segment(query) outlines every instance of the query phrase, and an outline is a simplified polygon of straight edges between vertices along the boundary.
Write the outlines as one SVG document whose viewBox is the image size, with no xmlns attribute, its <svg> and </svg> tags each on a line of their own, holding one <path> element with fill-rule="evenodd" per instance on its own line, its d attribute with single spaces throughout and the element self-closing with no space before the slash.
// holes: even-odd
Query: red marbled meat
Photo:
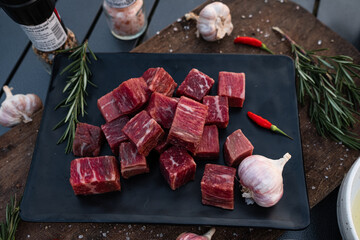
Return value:
<svg viewBox="0 0 360 240">
<path fill-rule="evenodd" d="M 248 156 L 252 155 L 253 150 L 254 148 L 250 141 L 245 136 L 240 129 L 238 129 L 228 136 L 225 142 L 224 147 L 224 157 L 225 161 L 228 166 L 237 167 L 244 158 Z"/>
<path fill-rule="evenodd" d="M 156 120 L 163 128 L 168 129 L 170 128 L 174 117 L 177 104 L 179 100 L 174 98 L 171 98 L 159 93 L 155 92 L 151 95 L 151 96 L 149 103 L 146 109 L 146 110 L 152 118 Z"/>
<path fill-rule="evenodd" d="M 207 106 L 193 100 L 189 98 L 182 96 L 179 101 L 176 110 L 173 122 L 170 129 L 167 141 L 171 144 L 177 146 L 181 146 L 193 153 L 194 153 L 197 147 L 200 143 L 203 132 L 204 127 L 207 114 Z"/>
<path fill-rule="evenodd" d="M 201 182 L 202 204 L 214 206 L 226 209 L 234 209 L 234 181 L 236 172 L 235 168 L 220 165 L 212 164 L 206 164 L 203 176 Z"/>
<path fill-rule="evenodd" d="M 182 83 L 177 90 L 176 94 L 179 96 L 183 95 L 199 101 L 206 95 L 208 94 L 215 81 L 210 77 L 207 75 L 196 69 L 192 69 L 188 74 L 185 79 Z"/>
<path fill-rule="evenodd" d="M 192 180 L 194 180 L 195 176 L 196 168 L 196 164 L 193 158 L 189 155 L 185 149 L 180 147 L 172 146 L 160 155 L 160 169 L 162 174 L 168 183 L 171 189 L 174 190 Z"/>
<path fill-rule="evenodd" d="M 158 143 L 158 145 L 154 148 L 156 152 L 157 151 L 160 154 L 165 151 L 169 146 L 170 148 L 170 144 L 167 142 L 167 138 L 168 134 L 167 131 L 164 136 Z"/>
<path fill-rule="evenodd" d="M 149 172 L 149 169 L 145 156 L 140 154 L 134 144 L 130 142 L 122 142 L 119 149 L 119 153 L 121 164 L 121 173 L 122 177 L 126 179 L 133 176 Z"/>
<path fill-rule="evenodd" d="M 90 157 L 74 159 L 71 163 L 70 170 L 70 183 L 76 195 L 80 195 L 97 194 L 121 190 L 120 179 L 120 175 L 118 166 L 116 158 L 113 156 L 101 156 L 99 157 Z"/>
<path fill-rule="evenodd" d="M 106 121 L 107 122 L 109 122 L 123 115 L 124 115 L 120 110 L 113 96 L 113 92 L 110 92 L 105 95 L 97 100 L 97 105 L 102 115 Z"/>
<path fill-rule="evenodd" d="M 228 101 L 227 97 L 219 96 L 205 96 L 203 99 L 203 104 L 207 106 L 208 106 L 208 114 L 206 120 L 206 124 L 214 124 L 218 126 L 220 128 L 226 128 L 229 122 L 229 110 Z"/>
<path fill-rule="evenodd" d="M 117 104 L 119 109 L 125 114 L 129 114 L 134 113 L 144 105 L 148 100 L 151 93 L 146 83 L 142 77 L 138 78 L 132 78 L 120 84 L 117 88 L 113 90 L 113 95 Z"/>
<path fill-rule="evenodd" d="M 245 98 L 245 73 L 224 72 L 223 70 L 223 72 L 219 72 L 219 78 L 218 95 L 228 97 L 229 105 L 231 107 L 243 107 L 243 105 Z"/>
<path fill-rule="evenodd" d="M 203 134 L 200 143 L 195 152 L 194 155 L 196 158 L 207 159 L 217 159 L 219 156 L 219 137 L 218 130 L 217 126 L 213 125 L 205 125 L 204 128 Z"/>
<path fill-rule="evenodd" d="M 144 73 L 142 77 L 143 77 L 147 84 L 149 88 L 152 92 L 156 92 L 161 93 L 167 96 L 171 97 L 177 85 L 169 73 L 166 72 L 163 68 L 159 67 L 155 68 L 150 68 L 146 71 Z"/>
<path fill-rule="evenodd" d="M 122 129 L 126 124 L 129 120 L 129 116 L 123 116 L 116 119 L 101 126 L 101 128 L 111 149 L 113 153 L 117 156 L 119 151 L 119 147 L 120 143 L 125 141 L 128 139 L 126 135 L 121 131 Z"/>
<path fill-rule="evenodd" d="M 76 128 L 75 135 L 73 143 L 73 154 L 76 156 L 87 156 L 89 157 L 94 156 L 98 156 L 100 152 L 101 147 L 103 140 L 103 134 L 100 128 L 96 126 L 85 123 L 80 122 L 76 124 Z"/>
<path fill-rule="evenodd" d="M 127 136 L 136 146 L 140 154 L 147 156 L 153 148 L 157 146 L 158 142 L 163 138 L 164 132 L 159 124 L 152 118 L 149 115 L 145 110 L 143 110 L 132 118 L 124 127 L 122 130 Z"/>
</svg>

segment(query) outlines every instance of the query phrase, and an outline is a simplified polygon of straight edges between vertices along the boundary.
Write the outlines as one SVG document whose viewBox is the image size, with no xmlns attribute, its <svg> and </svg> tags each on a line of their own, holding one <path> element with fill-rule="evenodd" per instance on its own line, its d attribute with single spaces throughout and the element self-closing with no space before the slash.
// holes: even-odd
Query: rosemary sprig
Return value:
<svg viewBox="0 0 360 240">
<path fill-rule="evenodd" d="M 55 110 L 61 107 L 69 108 L 66 116 L 52 129 L 54 130 L 65 124 L 67 124 L 65 131 L 56 144 L 59 144 L 67 140 L 65 152 L 69 154 L 72 150 L 73 141 L 75 136 L 76 125 L 78 122 L 78 117 L 80 113 L 82 117 L 86 114 L 85 108 L 86 104 L 86 98 L 87 94 L 86 89 L 88 84 L 95 86 L 90 80 L 91 72 L 88 66 L 91 62 L 87 54 L 87 50 L 89 51 L 93 59 L 97 60 L 95 55 L 88 46 L 88 42 L 86 40 L 83 44 L 73 48 L 59 51 L 60 52 L 71 52 L 68 58 L 73 60 L 69 65 L 62 70 L 60 74 L 67 72 L 72 74 L 64 87 L 63 92 L 68 94 L 68 96 L 56 106 Z"/>
<path fill-rule="evenodd" d="M 6 210 L 6 218 L 5 222 L 1 223 L 0 226 L 0 240 L 15 240 L 15 235 L 18 224 L 20 220 L 19 213 L 19 206 L 17 206 L 16 196 L 11 198 L 10 203 L 7 205 Z"/>
<path fill-rule="evenodd" d="M 309 115 L 311 120 L 315 125 L 318 132 L 321 136 L 328 136 L 336 140 L 340 141 L 347 146 L 354 149 L 360 150 L 360 139 L 358 135 L 348 130 L 360 121 L 354 116 L 359 114 L 358 109 L 360 105 L 360 89 L 355 83 L 353 78 L 360 78 L 359 74 L 357 73 L 360 69 L 360 65 L 355 64 L 351 57 L 342 55 L 336 56 L 326 56 L 320 55 L 317 53 L 327 49 L 322 49 L 310 51 L 306 50 L 287 35 L 278 27 L 273 27 L 273 30 L 279 33 L 290 42 L 295 61 L 295 67 L 298 80 L 297 88 L 298 100 L 301 104 L 305 104 L 305 100 L 309 99 Z"/>
</svg>

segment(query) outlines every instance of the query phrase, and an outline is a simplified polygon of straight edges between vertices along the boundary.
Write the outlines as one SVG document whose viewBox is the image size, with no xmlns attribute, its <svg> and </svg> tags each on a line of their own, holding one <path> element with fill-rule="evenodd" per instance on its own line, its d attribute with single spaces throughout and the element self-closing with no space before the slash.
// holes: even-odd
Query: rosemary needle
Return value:
<svg viewBox="0 0 360 240">
<path fill-rule="evenodd" d="M 303 104 L 308 101 L 309 103 L 309 112 L 310 120 L 314 123 L 319 134 L 323 136 L 328 136 L 336 140 L 353 149 L 360 150 L 360 139 L 358 134 L 349 130 L 360 121 L 354 115 L 360 115 L 359 111 L 360 101 L 360 89 L 356 84 L 353 78 L 359 78 L 360 65 L 355 64 L 351 57 L 342 55 L 336 56 L 326 56 L 320 55 L 317 53 L 327 49 L 323 49 L 308 51 L 299 45 L 287 35 L 279 27 L 273 27 L 273 30 L 279 33 L 290 42 L 295 61 L 295 68 L 298 79 L 297 90 L 299 103 Z"/>
<path fill-rule="evenodd" d="M 7 205 L 6 210 L 6 217 L 5 222 L 1 223 L 0 226 L 0 240 L 15 240 L 15 235 L 18 224 L 20 220 L 19 213 L 19 206 L 17 205 L 16 196 L 11 198 L 10 203 Z"/>
<path fill-rule="evenodd" d="M 68 108 L 68 111 L 66 115 L 53 129 L 54 130 L 65 124 L 68 124 L 63 134 L 58 141 L 57 144 L 59 144 L 67 140 L 65 152 L 69 154 L 72 150 L 73 141 L 75 136 L 76 125 L 78 122 L 78 117 L 80 113 L 82 117 L 86 114 L 85 110 L 87 93 L 86 91 L 88 83 L 95 86 L 90 80 L 91 72 L 88 66 L 91 62 L 88 56 L 87 51 L 88 51 L 94 60 L 98 60 L 95 55 L 88 46 L 88 42 L 86 40 L 84 43 L 76 47 L 69 49 L 58 51 L 63 53 L 66 52 L 71 52 L 68 58 L 73 60 L 70 64 L 63 69 L 60 74 L 64 74 L 66 72 L 72 74 L 69 78 L 63 90 L 63 93 L 68 93 L 67 97 L 58 104 L 55 109 L 57 109 L 60 107 Z"/>
</svg>

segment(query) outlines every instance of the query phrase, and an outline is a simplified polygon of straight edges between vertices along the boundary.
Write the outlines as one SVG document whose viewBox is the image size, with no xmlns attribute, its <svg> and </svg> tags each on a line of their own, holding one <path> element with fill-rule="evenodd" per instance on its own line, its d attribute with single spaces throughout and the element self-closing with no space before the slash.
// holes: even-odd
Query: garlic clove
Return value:
<svg viewBox="0 0 360 240">
<path fill-rule="evenodd" d="M 4 85 L 3 89 L 6 95 L 6 98 L 1 105 L 0 112 L 0 125 L 6 127 L 10 127 L 14 126 L 18 124 L 22 121 L 26 123 L 32 121 L 30 116 L 38 110 L 42 108 L 42 104 L 41 100 L 37 95 L 33 94 L 25 94 L 27 95 L 20 94 L 12 95 L 11 90 L 8 86 Z"/>
<path fill-rule="evenodd" d="M 21 119 L 16 117 L 12 117 L 14 116 L 5 111 L 1 108 L 0 109 L 0 125 L 4 126 L 5 127 L 11 127 L 15 125 L 20 123 L 21 121 Z"/>
<path fill-rule="evenodd" d="M 231 22 L 231 17 L 229 8 L 224 4 L 220 2 L 214 2 L 209 4 L 203 8 L 200 12 L 199 17 L 192 12 L 185 15 L 187 20 L 192 19 L 197 20 L 197 35 L 200 33 L 204 40 L 209 41 L 215 41 L 223 38 L 226 34 L 230 35 L 233 29 L 233 26 Z"/>
<path fill-rule="evenodd" d="M 177 240 L 211 240 L 211 239 L 215 232 L 215 228 L 211 228 L 208 232 L 201 236 L 198 235 L 193 233 L 188 233 L 186 232 L 179 235 L 176 239 Z"/>
<path fill-rule="evenodd" d="M 252 155 L 244 159 L 239 166 L 238 171 L 238 175 L 240 179 L 240 183 L 242 187 L 243 196 L 248 204 L 252 203 L 252 201 L 256 202 L 259 206 L 266 207 L 270 207 L 276 204 L 280 200 L 283 195 L 283 181 L 282 172 L 285 165 L 291 157 L 290 153 L 286 153 L 283 157 L 277 160 L 273 160 L 260 155 Z"/>
<path fill-rule="evenodd" d="M 216 25 L 217 33 L 216 38 L 218 39 L 222 39 L 226 34 L 230 35 L 233 29 L 233 24 L 232 26 L 230 11 L 228 7 L 223 7 L 219 2 L 215 2 L 214 6 L 217 10 L 218 16 L 216 20 Z"/>
<path fill-rule="evenodd" d="M 25 123 L 31 121 L 31 118 L 27 115 L 31 115 L 30 107 L 31 103 L 32 99 L 27 99 L 26 95 L 18 94 L 13 96 L 8 100 L 8 103 L 5 103 L 4 110 L 8 111 L 10 113 L 14 116 L 21 116 Z"/>
</svg>

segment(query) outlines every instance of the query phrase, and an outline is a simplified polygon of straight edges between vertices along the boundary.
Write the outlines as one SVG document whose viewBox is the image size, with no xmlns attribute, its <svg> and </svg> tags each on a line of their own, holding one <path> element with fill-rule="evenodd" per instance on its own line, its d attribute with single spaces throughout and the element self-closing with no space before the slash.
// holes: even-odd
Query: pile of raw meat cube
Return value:
<svg viewBox="0 0 360 240">
<path fill-rule="evenodd" d="M 177 189 L 195 178 L 196 166 L 195 160 L 202 159 L 217 159 L 219 155 L 219 138 L 218 129 L 226 128 L 229 122 L 229 107 L 242 107 L 245 99 L 245 73 L 220 72 L 218 82 L 218 96 L 207 95 L 215 82 L 212 78 L 196 69 L 190 71 L 175 93 L 177 97 L 173 97 L 174 92 L 177 85 L 171 76 L 162 67 L 148 69 L 140 78 L 132 78 L 122 83 L 115 89 L 98 99 L 98 107 L 106 123 L 100 127 L 78 122 L 73 147 L 73 155 L 83 157 L 71 161 L 70 182 L 76 195 L 94 194 L 120 190 L 120 175 L 126 179 L 132 176 L 149 172 L 147 157 L 151 151 L 157 151 L 159 155 L 159 165 L 162 174 L 172 190 Z M 206 164 L 201 183 L 202 203 L 227 209 L 234 209 L 234 184 L 236 168 L 242 159 L 252 154 L 253 146 L 239 128 L 227 138 L 224 147 L 224 156 L 225 162 L 228 166 L 213 164 Z M 120 170 L 115 156 L 99 156 L 104 135 L 114 155 L 120 158 Z"/>
</svg>

